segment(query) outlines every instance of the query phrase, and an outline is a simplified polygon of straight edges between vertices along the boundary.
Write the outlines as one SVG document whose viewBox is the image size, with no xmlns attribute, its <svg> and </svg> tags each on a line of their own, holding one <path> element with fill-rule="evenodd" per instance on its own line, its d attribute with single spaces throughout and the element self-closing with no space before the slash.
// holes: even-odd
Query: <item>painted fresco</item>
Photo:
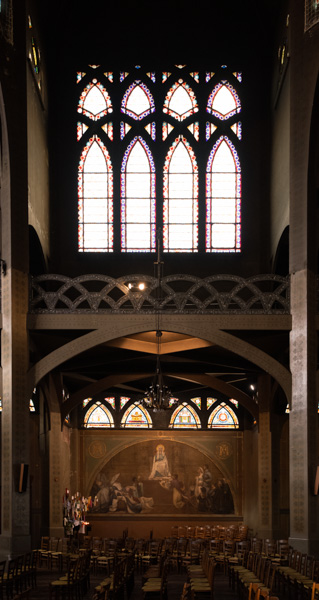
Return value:
<svg viewBox="0 0 319 600">
<path fill-rule="evenodd" d="M 215 463 L 199 451 L 188 445 L 166 440 L 165 442 L 151 441 L 139 443 L 121 451 L 104 465 L 97 476 L 91 490 L 94 512 L 103 513 L 152 514 L 160 515 L 209 513 L 214 514 L 234 514 L 234 502 L 229 483 Z"/>
</svg>

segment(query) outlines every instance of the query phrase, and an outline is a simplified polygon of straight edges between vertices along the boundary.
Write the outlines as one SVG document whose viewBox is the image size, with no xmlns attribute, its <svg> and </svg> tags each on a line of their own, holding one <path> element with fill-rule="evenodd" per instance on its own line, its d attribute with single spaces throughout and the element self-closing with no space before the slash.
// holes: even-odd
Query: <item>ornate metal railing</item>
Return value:
<svg viewBox="0 0 319 600">
<path fill-rule="evenodd" d="M 189 313 L 204 314 L 287 314 L 290 310 L 290 295 L 289 278 L 270 274 L 251 277 L 246 279 L 232 275 L 214 275 L 204 278 L 188 275 L 168 275 L 159 280 L 154 277 L 142 275 L 123 276 L 118 278 L 95 274 L 72 278 L 61 275 L 49 274 L 31 278 L 30 286 L 30 313 L 37 313 L 146 313 L 176 313 L 185 314 Z M 144 289 L 139 289 L 139 284 L 144 284 Z"/>
</svg>

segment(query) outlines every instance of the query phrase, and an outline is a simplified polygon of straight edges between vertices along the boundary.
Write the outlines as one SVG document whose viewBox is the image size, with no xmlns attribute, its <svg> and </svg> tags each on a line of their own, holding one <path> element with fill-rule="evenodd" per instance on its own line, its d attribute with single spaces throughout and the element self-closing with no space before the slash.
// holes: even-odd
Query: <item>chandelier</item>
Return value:
<svg viewBox="0 0 319 600">
<path fill-rule="evenodd" d="M 170 408 L 179 401 L 175 398 L 174 398 L 167 385 L 165 385 L 160 360 L 160 353 L 162 333 L 160 326 L 160 314 L 159 310 L 161 294 L 161 285 L 163 262 L 161 259 L 160 251 L 161 229 L 158 229 L 157 234 L 157 261 L 154 262 L 154 271 L 158 281 L 157 290 L 157 312 L 156 329 L 157 349 L 155 373 L 151 384 L 147 389 L 144 397 L 142 401 L 143 406 L 154 411 L 171 409 Z"/>
</svg>

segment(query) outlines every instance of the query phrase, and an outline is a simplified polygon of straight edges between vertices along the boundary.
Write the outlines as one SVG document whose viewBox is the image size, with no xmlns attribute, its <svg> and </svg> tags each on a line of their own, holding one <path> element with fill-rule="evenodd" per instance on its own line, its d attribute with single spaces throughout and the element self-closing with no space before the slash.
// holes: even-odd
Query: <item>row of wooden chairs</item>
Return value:
<svg viewBox="0 0 319 600">
<path fill-rule="evenodd" d="M 115 561 L 112 573 L 101 581 L 100 584 L 95 587 L 93 599 L 96 600 L 124 600 L 124 598 L 130 598 L 134 585 L 134 574 L 135 568 L 134 557 L 134 553 L 131 553 L 124 557 L 119 558 Z"/>
<path fill-rule="evenodd" d="M 236 585 L 238 597 L 244 600 L 254 600 L 256 596 L 266 598 L 272 595 L 275 582 L 275 576 L 278 566 L 278 562 L 274 562 L 271 558 L 262 554 L 251 551 L 249 551 L 242 564 L 228 563 L 229 578 L 233 589 Z"/>
<path fill-rule="evenodd" d="M 36 575 L 37 571 L 36 562 L 36 555 L 32 552 L 28 552 L 7 561 L 0 561 L 0 598 L 3 599 L 5 593 L 8 600 L 13 598 L 15 596 L 21 596 L 36 586 Z"/>
<path fill-rule="evenodd" d="M 50 582 L 49 587 L 49 599 L 55 598 L 57 600 L 61 597 L 67 597 L 68 600 L 79 600 L 84 597 L 90 586 L 90 566 L 91 550 L 76 557 L 70 559 L 66 574 L 58 579 Z"/>
<path fill-rule="evenodd" d="M 200 564 L 194 563 L 190 563 L 187 567 L 187 571 L 188 583 L 190 587 L 191 600 L 195 600 L 197 596 L 213 600 L 214 594 L 214 580 L 215 570 L 217 563 L 209 554 L 208 550 L 205 549 L 201 558 Z"/>
<path fill-rule="evenodd" d="M 248 527 L 244 525 L 232 525 L 227 527 L 218 525 L 206 525 L 204 526 L 173 526 L 171 529 L 171 536 L 177 538 L 184 537 L 188 538 L 205 539 L 215 538 L 216 539 L 228 539 L 243 540 L 248 538 Z"/>
<path fill-rule="evenodd" d="M 280 592 L 288 593 L 291 598 L 292 596 L 296 599 L 307 600 L 316 592 L 316 583 L 319 587 L 319 560 L 315 560 L 314 556 L 302 553 L 290 547 L 287 563 L 278 567 L 277 574 L 277 584 Z"/>
</svg>

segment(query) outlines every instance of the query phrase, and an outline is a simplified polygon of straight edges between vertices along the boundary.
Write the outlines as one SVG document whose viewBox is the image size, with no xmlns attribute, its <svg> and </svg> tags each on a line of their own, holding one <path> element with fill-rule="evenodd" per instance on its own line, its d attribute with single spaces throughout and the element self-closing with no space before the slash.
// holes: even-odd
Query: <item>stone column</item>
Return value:
<svg viewBox="0 0 319 600">
<path fill-rule="evenodd" d="M 63 518 L 63 509 L 62 500 L 65 489 L 67 486 L 65 482 L 65 470 L 69 471 L 69 448 L 63 438 L 63 432 L 61 432 L 61 413 L 51 412 L 50 419 L 51 427 L 49 433 L 49 498 L 50 507 L 49 508 L 49 535 L 53 537 L 64 537 Z M 63 468 L 67 465 L 67 469 Z"/>
<path fill-rule="evenodd" d="M 263 538 L 272 538 L 272 449 L 270 425 L 270 413 L 269 409 L 270 403 L 270 379 L 268 375 L 261 375 L 258 380 L 259 425 L 258 446 L 258 496 L 259 518 L 258 537 Z"/>
</svg>

